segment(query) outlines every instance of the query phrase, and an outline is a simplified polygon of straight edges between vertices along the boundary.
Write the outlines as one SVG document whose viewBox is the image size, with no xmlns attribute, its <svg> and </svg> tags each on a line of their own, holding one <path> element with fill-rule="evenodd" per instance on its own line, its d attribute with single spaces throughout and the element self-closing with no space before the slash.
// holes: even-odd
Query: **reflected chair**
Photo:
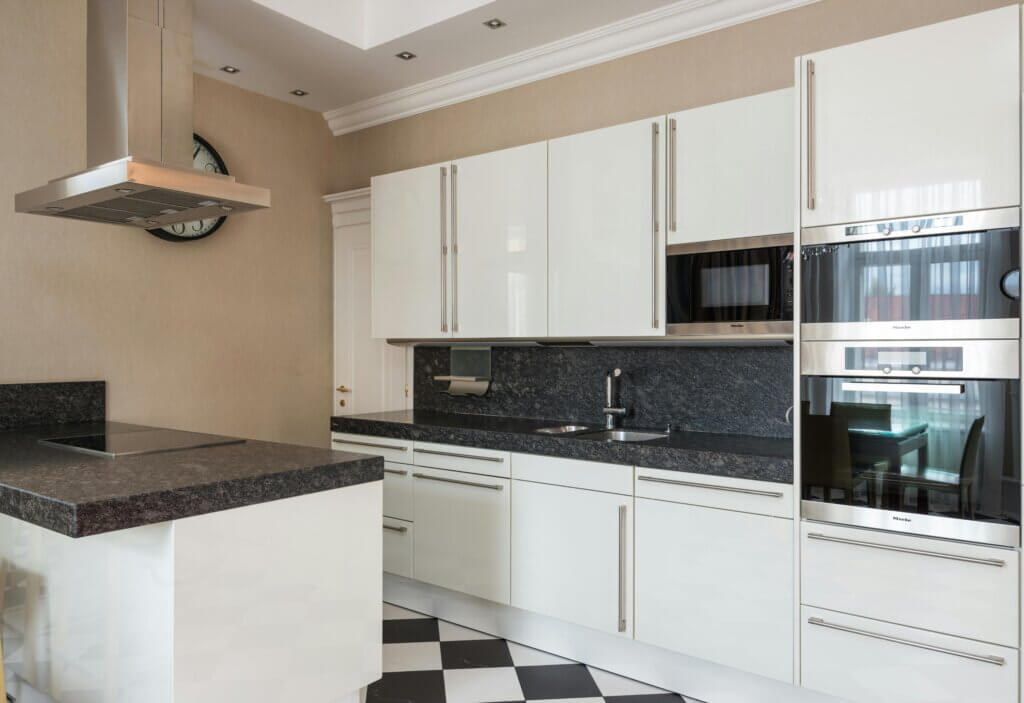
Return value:
<svg viewBox="0 0 1024 703">
<path fill-rule="evenodd" d="M 822 488 L 825 502 L 841 502 L 849 504 L 853 502 L 854 481 L 847 420 L 843 417 L 816 415 L 803 415 L 802 420 L 801 463 L 802 481 L 804 488 L 804 498 L 810 499 L 810 491 L 815 488 Z M 837 491 L 840 495 L 838 500 L 832 498 Z"/>
</svg>

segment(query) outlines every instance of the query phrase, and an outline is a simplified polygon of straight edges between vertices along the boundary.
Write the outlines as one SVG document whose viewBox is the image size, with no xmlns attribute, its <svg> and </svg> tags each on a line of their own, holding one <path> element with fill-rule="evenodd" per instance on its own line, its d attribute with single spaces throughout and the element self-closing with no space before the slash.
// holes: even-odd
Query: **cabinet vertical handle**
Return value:
<svg viewBox="0 0 1024 703">
<path fill-rule="evenodd" d="M 451 170 L 451 232 L 452 254 L 452 331 L 455 333 L 459 332 L 458 303 L 458 260 L 459 254 L 458 239 L 457 188 L 457 165 L 452 163 Z"/>
<path fill-rule="evenodd" d="M 656 329 L 659 327 L 658 282 L 658 273 L 659 265 L 658 246 L 660 225 L 659 216 L 659 140 L 660 128 L 658 122 L 652 122 L 652 129 L 652 272 L 652 327 Z"/>
<path fill-rule="evenodd" d="M 440 230 L 441 244 L 440 248 L 441 258 L 441 333 L 447 332 L 447 256 L 448 252 L 447 237 L 447 168 L 442 166 L 440 170 Z"/>
<path fill-rule="evenodd" d="M 813 60 L 806 60 L 806 122 L 807 126 L 806 147 L 807 199 L 806 205 L 808 210 L 814 210 L 816 202 L 816 160 L 815 147 L 816 143 L 815 126 L 815 65 Z"/>
<path fill-rule="evenodd" d="M 670 118 L 669 123 L 668 164 L 669 172 L 668 195 L 669 217 L 669 231 L 673 232 L 677 231 L 677 121 Z"/>
<path fill-rule="evenodd" d="M 618 626 L 618 632 L 626 632 L 626 597 L 627 533 L 627 505 L 620 505 L 618 509 Z"/>
</svg>

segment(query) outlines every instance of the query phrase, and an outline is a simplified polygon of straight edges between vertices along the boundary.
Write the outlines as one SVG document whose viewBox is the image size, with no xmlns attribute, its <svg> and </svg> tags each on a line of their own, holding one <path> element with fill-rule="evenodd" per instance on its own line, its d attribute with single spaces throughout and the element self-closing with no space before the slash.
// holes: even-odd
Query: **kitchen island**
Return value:
<svg viewBox="0 0 1024 703">
<path fill-rule="evenodd" d="M 8 428 L 0 431 L 0 600 L 8 691 L 19 700 L 34 700 L 37 691 L 60 703 L 207 703 L 303 701 L 329 703 L 358 700 L 359 689 L 380 677 L 382 459 L 316 448 L 255 441 L 108 458 L 42 445 L 39 439 L 153 430 L 142 426 L 94 421 Z"/>
</svg>

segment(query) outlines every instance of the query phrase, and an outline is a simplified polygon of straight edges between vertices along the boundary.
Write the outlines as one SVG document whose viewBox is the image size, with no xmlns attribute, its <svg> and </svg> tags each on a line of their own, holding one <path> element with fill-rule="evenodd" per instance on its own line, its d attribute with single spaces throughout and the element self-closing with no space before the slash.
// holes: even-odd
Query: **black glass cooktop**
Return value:
<svg viewBox="0 0 1024 703">
<path fill-rule="evenodd" d="M 207 434 L 165 429 L 153 429 L 55 438 L 39 440 L 41 444 L 58 448 L 111 458 L 134 455 L 218 446 L 246 442 L 243 439 Z"/>
</svg>

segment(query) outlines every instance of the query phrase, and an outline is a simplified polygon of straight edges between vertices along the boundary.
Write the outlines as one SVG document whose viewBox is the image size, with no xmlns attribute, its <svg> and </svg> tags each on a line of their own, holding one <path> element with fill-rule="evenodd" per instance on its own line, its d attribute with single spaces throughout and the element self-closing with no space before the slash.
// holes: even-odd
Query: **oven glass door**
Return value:
<svg viewBox="0 0 1024 703">
<path fill-rule="evenodd" d="M 801 487 L 803 500 L 1014 525 L 1020 524 L 1020 384 L 1019 380 L 921 379 L 883 379 L 876 377 L 803 376 L 801 380 Z"/>
<path fill-rule="evenodd" d="M 717 252 L 672 255 L 667 258 L 667 290 L 668 320 L 670 324 L 703 322 L 757 321 L 791 319 L 791 309 L 786 316 L 787 274 L 791 276 L 791 249 L 787 247 L 768 247 L 764 248 Z"/>
<path fill-rule="evenodd" d="M 918 321 L 994 320 L 1019 317 L 1019 275 L 1012 272 L 1020 267 L 1019 230 L 1015 228 L 930 236 L 804 246 L 801 251 L 802 317 L 802 323 L 908 323 Z"/>
</svg>

